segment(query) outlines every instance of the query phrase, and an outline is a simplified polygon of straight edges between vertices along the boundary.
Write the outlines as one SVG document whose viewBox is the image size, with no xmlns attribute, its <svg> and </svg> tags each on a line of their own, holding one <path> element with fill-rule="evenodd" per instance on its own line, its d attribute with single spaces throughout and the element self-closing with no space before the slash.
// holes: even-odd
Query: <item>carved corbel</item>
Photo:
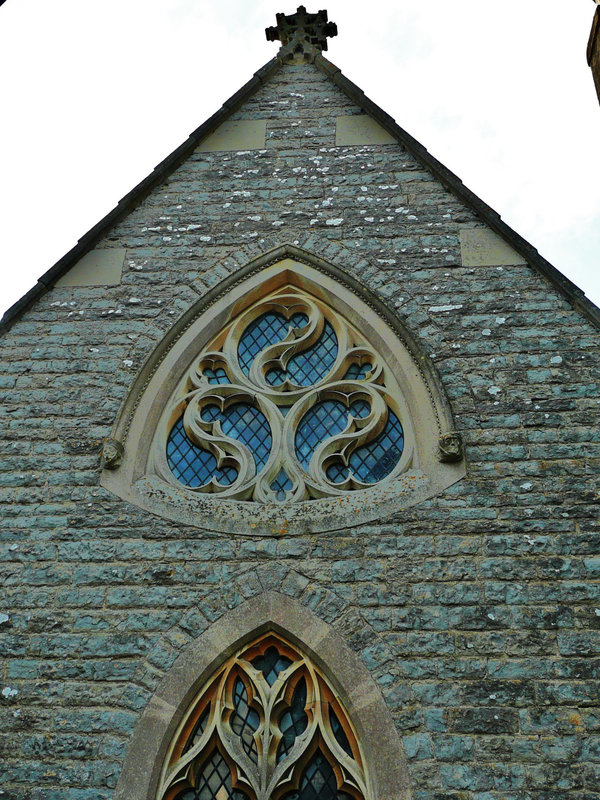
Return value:
<svg viewBox="0 0 600 800">
<path fill-rule="evenodd" d="M 115 470 L 121 465 L 124 453 L 124 448 L 120 441 L 109 438 L 104 443 L 102 454 L 102 469 Z"/>
<path fill-rule="evenodd" d="M 448 432 L 441 435 L 439 439 L 438 451 L 439 455 L 439 460 L 444 463 L 453 463 L 460 462 L 464 457 L 464 453 L 463 442 L 461 434 L 457 432 Z"/>
</svg>

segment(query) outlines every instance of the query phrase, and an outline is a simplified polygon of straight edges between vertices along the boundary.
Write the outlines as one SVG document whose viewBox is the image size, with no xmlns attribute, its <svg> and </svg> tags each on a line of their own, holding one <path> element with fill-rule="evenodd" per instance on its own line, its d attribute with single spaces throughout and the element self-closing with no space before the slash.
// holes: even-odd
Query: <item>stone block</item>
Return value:
<svg viewBox="0 0 600 800">
<path fill-rule="evenodd" d="M 519 725 L 518 712 L 514 709 L 495 707 L 497 708 L 462 708 L 452 712 L 452 730 L 460 733 L 493 735 L 505 733 L 516 733 Z"/>
<path fill-rule="evenodd" d="M 69 287 L 112 286 L 120 283 L 126 252 L 126 248 L 99 248 L 89 252 L 72 267 L 55 284 L 55 288 Z"/>
<path fill-rule="evenodd" d="M 225 122 L 212 133 L 208 135 L 198 147 L 196 152 L 205 153 L 243 151 L 250 151 L 264 148 L 266 143 L 266 120 L 257 120 L 245 119 Z"/>
<path fill-rule="evenodd" d="M 525 264 L 526 260 L 500 237 L 488 228 L 460 228 L 461 259 L 463 267 L 507 266 Z"/>
<path fill-rule="evenodd" d="M 396 139 L 381 126 L 376 120 L 365 114 L 349 115 L 338 117 L 336 121 L 336 146 L 381 145 L 396 143 Z"/>
</svg>

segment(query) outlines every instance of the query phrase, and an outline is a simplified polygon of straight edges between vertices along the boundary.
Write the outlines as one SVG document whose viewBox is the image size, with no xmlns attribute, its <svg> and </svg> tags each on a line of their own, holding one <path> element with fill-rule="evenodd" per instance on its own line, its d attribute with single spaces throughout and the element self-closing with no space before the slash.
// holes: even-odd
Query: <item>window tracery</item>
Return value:
<svg viewBox="0 0 600 800">
<path fill-rule="evenodd" d="M 180 483 L 193 492 L 218 494 L 223 498 L 271 503 L 339 496 L 368 487 L 406 470 L 412 462 L 412 437 L 405 435 L 411 424 L 392 370 L 358 328 L 328 304 L 299 287 L 287 286 L 270 293 L 239 314 L 200 352 L 175 393 L 166 419 L 166 449 L 156 459 L 157 472 L 167 481 Z"/>
<path fill-rule="evenodd" d="M 180 724 L 162 771 L 157 800 L 369 800 L 368 784 L 358 740 L 345 710 L 324 676 L 306 655 L 275 634 L 269 633 L 245 646 L 222 666 L 200 693 Z"/>
<path fill-rule="evenodd" d="M 371 290 L 334 265 L 289 243 L 254 259 L 213 287 L 183 314 L 156 345 L 131 385 L 103 451 L 101 483 L 106 490 L 152 513 L 187 525 L 242 535 L 274 536 L 336 530 L 377 520 L 439 494 L 467 474 L 460 435 L 455 431 L 450 403 L 422 341 Z"/>
</svg>

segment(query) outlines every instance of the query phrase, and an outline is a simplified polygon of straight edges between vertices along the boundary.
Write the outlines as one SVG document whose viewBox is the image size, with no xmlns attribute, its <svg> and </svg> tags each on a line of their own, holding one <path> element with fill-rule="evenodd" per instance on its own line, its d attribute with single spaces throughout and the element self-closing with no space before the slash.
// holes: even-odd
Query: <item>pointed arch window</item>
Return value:
<svg viewBox="0 0 600 800">
<path fill-rule="evenodd" d="M 459 449 L 452 449 L 456 442 L 450 408 L 430 363 L 398 318 L 364 287 L 337 268 L 289 245 L 248 265 L 214 289 L 173 326 L 138 375 L 119 416 L 105 454 L 102 485 L 128 501 L 167 518 L 213 530 L 254 535 L 275 535 L 337 529 L 370 521 L 438 494 L 466 474 Z"/>
<path fill-rule="evenodd" d="M 324 675 L 305 654 L 274 633 L 268 633 L 242 648 L 222 666 L 204 687 L 185 715 L 174 738 L 162 770 L 157 800 L 369 800 L 368 780 L 358 738 L 346 712 Z"/>
</svg>

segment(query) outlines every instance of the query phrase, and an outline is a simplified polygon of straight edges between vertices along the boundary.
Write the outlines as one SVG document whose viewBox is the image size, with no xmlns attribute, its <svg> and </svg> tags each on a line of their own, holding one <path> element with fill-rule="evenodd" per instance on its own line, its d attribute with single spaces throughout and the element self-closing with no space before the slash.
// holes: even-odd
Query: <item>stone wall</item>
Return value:
<svg viewBox="0 0 600 800">
<path fill-rule="evenodd" d="M 359 111 L 312 66 L 283 68 L 232 120 L 266 120 L 266 147 L 249 151 L 197 152 L 105 239 L 102 248 L 127 248 L 123 274 L 117 286 L 59 287 L 42 298 L 2 339 L 0 497 L 3 507 L 0 625 L 0 716 L 3 794 L 15 800 L 99 800 L 111 798 L 134 727 L 157 684 L 181 652 L 223 612 L 276 585 L 335 626 L 377 680 L 404 743 L 414 800 L 596 800 L 600 795 L 600 679 L 599 428 L 599 331 L 525 263 L 462 266 L 460 232 L 484 226 L 397 144 L 336 146 L 336 117 Z M 211 287 L 251 259 L 283 242 L 296 243 L 345 269 L 393 307 L 435 364 L 466 443 L 468 477 L 438 497 L 375 524 L 324 534 L 263 539 L 206 532 L 151 516 L 99 488 L 99 452 L 137 371 L 176 319 Z"/>
</svg>

